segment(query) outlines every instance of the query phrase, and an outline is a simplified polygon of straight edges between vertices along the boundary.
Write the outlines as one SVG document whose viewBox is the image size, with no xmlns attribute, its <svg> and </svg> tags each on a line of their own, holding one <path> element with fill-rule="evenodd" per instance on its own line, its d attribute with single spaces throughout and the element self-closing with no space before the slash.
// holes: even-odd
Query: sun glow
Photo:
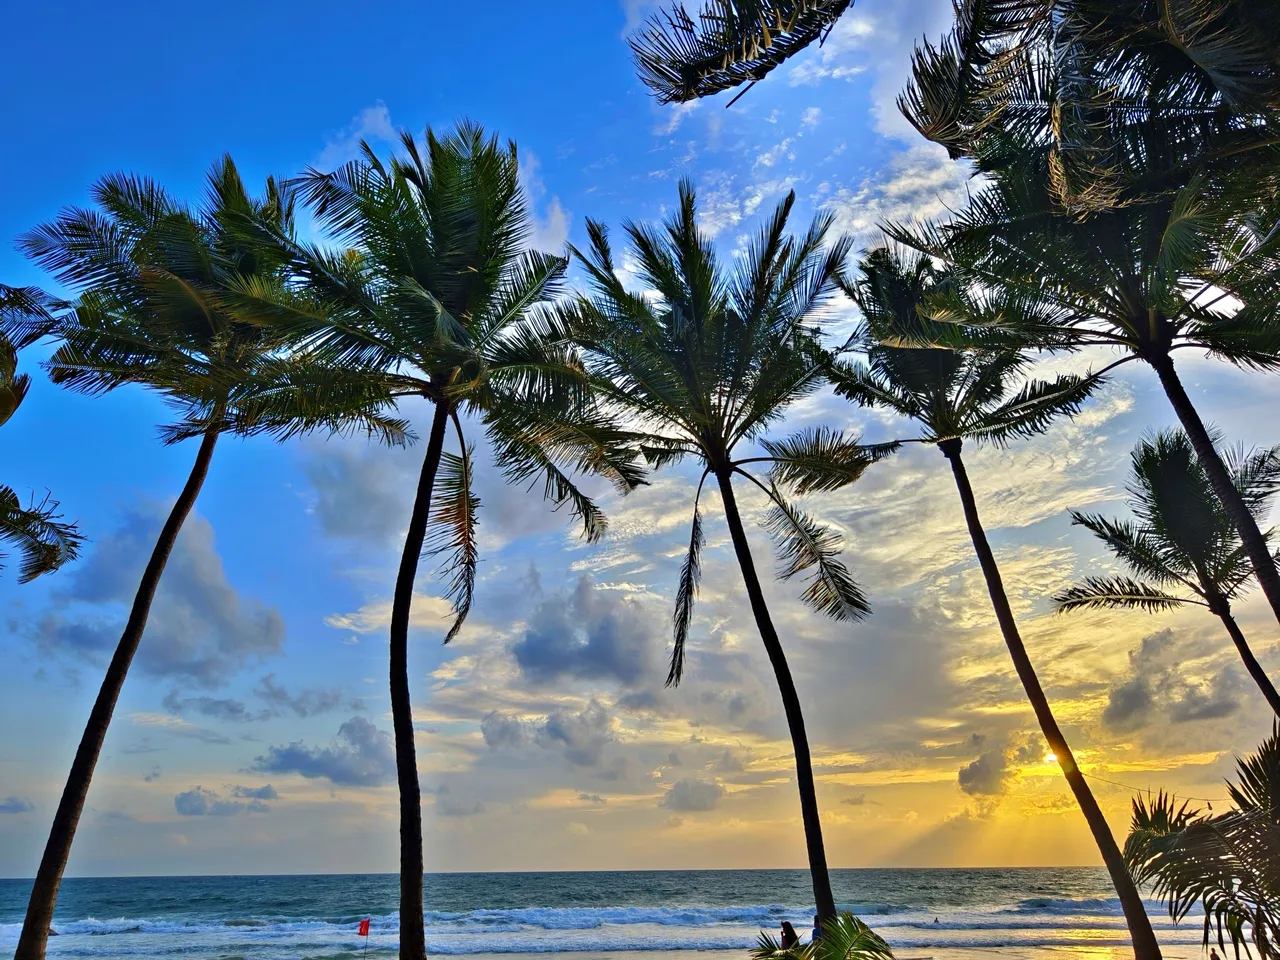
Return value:
<svg viewBox="0 0 1280 960">
<path fill-rule="evenodd" d="M 1056 755 L 1052 752 L 1047 752 L 1044 758 L 1044 763 L 1056 763 L 1057 759 Z"/>
</svg>

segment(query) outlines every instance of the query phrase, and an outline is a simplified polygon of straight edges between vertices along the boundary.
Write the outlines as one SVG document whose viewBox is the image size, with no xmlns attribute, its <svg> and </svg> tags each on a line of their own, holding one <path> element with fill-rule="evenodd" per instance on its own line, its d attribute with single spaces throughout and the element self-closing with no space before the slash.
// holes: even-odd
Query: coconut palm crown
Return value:
<svg viewBox="0 0 1280 960">
<path fill-rule="evenodd" d="M 1072 521 L 1094 533 L 1138 579 L 1124 576 L 1093 576 L 1054 597 L 1059 609 L 1128 608 L 1157 611 L 1187 604 L 1203 606 L 1223 620 L 1249 670 L 1273 708 L 1280 715 L 1280 696 L 1252 653 L 1232 615 L 1230 603 L 1254 585 L 1255 573 L 1232 520 L 1220 503 L 1184 432 L 1169 429 L 1139 443 L 1132 453 L 1128 492 L 1136 523 L 1071 511 Z M 1236 487 L 1258 521 L 1265 519 L 1280 486 L 1280 447 L 1246 454 L 1241 449 L 1224 451 L 1224 460 Z M 1263 536 L 1271 540 L 1275 531 L 1267 530 Z"/>
</svg>

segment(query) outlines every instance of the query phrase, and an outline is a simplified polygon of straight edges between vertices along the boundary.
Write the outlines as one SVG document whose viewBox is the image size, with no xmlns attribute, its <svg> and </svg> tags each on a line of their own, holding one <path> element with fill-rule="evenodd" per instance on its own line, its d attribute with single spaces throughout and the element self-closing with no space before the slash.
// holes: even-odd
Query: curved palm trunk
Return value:
<svg viewBox="0 0 1280 960">
<path fill-rule="evenodd" d="M 952 438 L 938 445 L 951 464 L 972 542 L 982 570 L 999 625 L 1016 670 L 1048 744 L 1058 761 L 1097 844 L 1118 894 L 1138 960 L 1160 960 L 1161 953 L 1140 895 L 1108 825 L 1056 721 L 1019 633 L 993 553 L 988 542 L 978 514 L 975 497 L 960 455 L 962 442 Z"/>
<path fill-rule="evenodd" d="M 1160 354 L 1145 358 L 1156 371 L 1167 396 L 1191 442 L 1197 458 L 1206 471 L 1215 492 L 1234 524 L 1247 551 L 1259 583 L 1278 620 L 1280 620 L 1280 573 L 1256 520 L 1245 503 L 1217 452 L 1208 431 L 1180 381 L 1170 356 Z"/>
<path fill-rule="evenodd" d="M 14 960 L 43 960 L 61 882 L 103 743 L 129 668 L 144 633 L 154 596 L 180 530 L 194 505 L 205 480 L 218 436 L 217 430 L 210 430 L 202 439 L 192 470 L 160 533 L 142 577 L 123 632 L 97 696 L 76 753 L 54 819 L 33 886 Z"/>
<path fill-rule="evenodd" d="M 409 960 L 426 960 L 423 894 L 424 860 L 421 809 L 421 790 L 418 778 L 408 670 L 408 633 L 415 578 L 428 524 L 434 483 L 440 462 L 448 415 L 447 405 L 437 402 L 395 586 L 390 628 L 390 657 L 389 676 L 400 805 L 400 957 Z"/>
<path fill-rule="evenodd" d="M 835 919 L 836 912 L 826 859 L 809 748 L 800 701 L 782 646 L 772 622 L 755 568 L 731 483 L 731 473 L 717 471 L 717 478 L 735 551 L 761 637 L 774 670 L 793 744 L 800 801 L 817 914 L 821 921 Z"/>
<path fill-rule="evenodd" d="M 1231 612 L 1228 604 L 1224 599 L 1212 605 L 1211 609 L 1218 615 L 1224 625 L 1249 673 L 1278 717 L 1280 717 L 1280 695 L 1252 651 Z"/>
</svg>

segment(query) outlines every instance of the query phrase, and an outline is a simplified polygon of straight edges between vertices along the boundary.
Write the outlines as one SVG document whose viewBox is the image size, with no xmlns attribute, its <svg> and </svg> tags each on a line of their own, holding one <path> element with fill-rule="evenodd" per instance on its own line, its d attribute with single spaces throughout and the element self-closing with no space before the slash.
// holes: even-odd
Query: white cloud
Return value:
<svg viewBox="0 0 1280 960">
<path fill-rule="evenodd" d="M 537 214 L 537 207 L 548 192 L 540 174 L 541 160 L 531 151 L 521 151 L 519 165 L 521 184 L 529 201 L 533 224 L 528 243 L 530 249 L 551 253 L 557 253 L 563 250 L 568 239 L 571 220 L 571 213 L 564 209 L 558 197 L 553 195 L 546 202 L 542 215 Z"/>
<path fill-rule="evenodd" d="M 390 142 L 396 138 L 396 131 L 391 122 L 388 107 L 379 99 L 373 106 L 367 107 L 358 112 L 347 125 L 327 138 L 325 145 L 316 161 L 316 166 L 323 170 L 332 169 L 356 157 L 362 140 Z"/>
</svg>

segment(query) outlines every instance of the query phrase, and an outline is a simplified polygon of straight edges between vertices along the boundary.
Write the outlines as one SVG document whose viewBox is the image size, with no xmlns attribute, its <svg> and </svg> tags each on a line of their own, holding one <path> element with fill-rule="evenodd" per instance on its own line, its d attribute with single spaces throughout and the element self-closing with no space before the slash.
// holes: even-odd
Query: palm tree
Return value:
<svg viewBox="0 0 1280 960">
<path fill-rule="evenodd" d="M 860 275 L 848 291 L 866 317 L 861 339 L 868 355 L 865 363 L 836 362 L 831 373 L 838 393 L 863 406 L 882 406 L 918 423 L 923 432 L 914 441 L 936 444 L 951 466 L 967 525 L 1003 638 L 1046 741 L 1059 764 L 1094 837 L 1121 901 L 1138 958 L 1159 958 L 1159 949 L 1141 900 L 1105 818 L 1055 718 L 1018 629 L 997 564 L 980 519 L 975 496 L 961 453 L 965 439 L 997 445 L 1042 432 L 1055 416 L 1074 413 L 1097 382 L 1093 377 L 1060 376 L 1053 382 L 1027 381 L 1015 390 L 1015 379 L 1029 362 L 1024 355 L 1009 351 L 892 345 L 903 343 L 924 343 L 948 332 L 943 325 L 920 319 L 919 310 L 931 294 L 956 287 L 956 279 L 936 270 L 925 257 L 905 259 L 886 247 L 872 251 L 861 264 Z"/>
<path fill-rule="evenodd" d="M 1055 597 L 1061 611 L 1094 608 L 1135 608 L 1154 612 L 1185 604 L 1201 605 L 1220 618 L 1248 670 L 1274 711 L 1280 716 L 1280 695 L 1255 657 L 1231 611 L 1230 602 L 1250 586 L 1254 573 L 1233 523 L 1213 494 L 1213 489 L 1184 432 L 1166 431 L 1140 443 L 1133 452 L 1129 493 L 1137 524 L 1071 511 L 1072 520 L 1097 536 L 1136 576 L 1146 578 L 1146 582 L 1126 577 L 1092 577 Z M 1257 519 L 1264 518 L 1280 484 L 1280 447 L 1254 454 L 1229 453 L 1226 459 L 1233 482 Z M 1194 596 L 1169 592 L 1169 588 L 1186 590 Z"/>
<path fill-rule="evenodd" d="M 1280 207 L 1241 217 L 1231 207 L 1229 186 L 1201 179 L 1148 201 L 1115 207 L 1082 219 L 1064 215 L 1052 196 L 1054 173 L 1047 161 L 998 176 L 947 224 L 888 228 L 892 237 L 961 270 L 970 283 L 929 306 L 931 316 L 981 326 L 984 330 L 1036 348 L 1079 349 L 1088 346 L 1111 347 L 1123 355 L 1107 369 L 1137 360 L 1153 368 L 1219 499 L 1236 528 L 1264 593 L 1280 621 L 1280 573 L 1254 516 L 1236 487 L 1174 365 L 1175 350 L 1198 349 L 1242 368 L 1280 370 L 1280 268 Z M 1000 310 L 961 300 L 972 290 L 999 290 Z M 1146 145 L 1156 155 L 1162 148 L 1159 142 Z"/>
<path fill-rule="evenodd" d="M 780 441 L 762 441 L 763 455 L 739 455 L 736 448 L 759 437 L 792 403 L 820 387 L 822 376 L 819 341 L 820 308 L 831 298 L 851 242 L 844 237 L 825 244 L 832 220 L 820 217 L 801 238 L 785 234 L 795 195 L 790 193 L 732 271 L 723 268 L 696 224 L 696 202 L 691 183 L 680 185 L 679 208 L 661 229 L 631 222 L 624 225 L 639 266 L 639 281 L 656 293 L 647 296 L 628 291 L 615 272 L 615 260 L 604 224 L 588 220 L 589 250 L 575 253 L 585 268 L 592 292 L 563 305 L 559 313 L 566 330 L 581 347 L 605 404 L 625 416 L 645 434 L 642 451 L 655 468 L 689 458 L 702 468 L 694 500 L 688 551 L 681 570 L 674 613 L 674 646 L 667 685 L 677 684 L 682 676 L 690 621 L 701 573 L 700 558 L 704 537 L 698 499 L 708 478 L 716 483 L 755 620 L 778 683 L 793 744 L 804 827 L 817 911 L 826 920 L 835 916 L 808 743 L 799 697 L 756 570 L 732 481 L 738 477 L 760 490 L 771 504 L 764 524 L 778 545 L 781 578 L 809 575 L 803 600 L 836 620 L 858 619 L 869 613 L 865 597 L 838 557 L 840 538 L 797 508 L 785 497 L 784 486 L 798 493 L 836 490 L 856 480 L 868 466 L 893 448 L 867 448 L 839 432 L 820 428 Z M 760 463 L 772 466 L 768 484 L 747 469 Z"/>
<path fill-rule="evenodd" d="M 58 322 L 55 333 L 63 341 L 48 363 L 54 381 L 92 396 L 132 383 L 156 389 L 179 416 L 160 430 L 165 443 L 201 438 L 192 470 L 157 539 L 73 761 L 32 890 L 15 960 L 42 960 L 60 884 L 114 707 L 145 629 L 150 608 L 170 553 L 205 480 L 217 441 L 223 433 L 287 435 L 320 427 L 338 431 L 358 426 L 389 441 L 404 442 L 404 425 L 378 412 L 387 398 L 340 390 L 295 399 L 292 407 L 278 399 L 270 416 L 251 408 L 252 393 L 295 364 L 277 356 L 285 342 L 254 321 L 255 291 L 266 293 L 283 284 L 282 264 L 242 238 L 236 224 L 260 218 L 287 232 L 293 223 L 290 197 L 269 180 L 264 200 L 249 197 L 229 156 L 212 167 L 205 204 L 194 210 L 181 205 L 151 180 L 125 175 L 104 176 L 92 190 L 99 210 L 70 209 L 21 238 L 27 253 L 82 295 Z"/>
<path fill-rule="evenodd" d="M 277 239 L 322 310 L 296 310 L 284 304 L 271 323 L 299 341 L 304 355 L 384 386 L 391 396 L 424 398 L 433 408 L 432 422 L 396 580 L 390 626 L 390 685 L 400 802 L 400 956 L 414 960 L 425 958 L 421 805 L 408 670 L 408 631 L 414 584 L 423 547 L 446 556 L 441 574 L 456 615 L 444 642 L 456 636 L 471 604 L 477 561 L 475 526 L 478 501 L 471 492 L 472 452 L 461 415 L 477 418 L 508 480 L 527 484 L 542 480 L 546 497 L 573 510 L 593 543 L 603 534 L 607 522 L 595 504 L 573 484 L 573 471 L 606 475 L 623 492 L 643 480 L 619 431 L 590 408 L 588 381 L 571 348 L 555 338 L 538 308 L 559 293 L 567 260 L 537 251 L 521 252 L 532 225 L 518 182 L 518 160 L 514 144 L 501 145 L 473 123 L 465 122 L 443 140 L 427 130 L 425 155 L 411 133 L 401 133 L 404 155 L 384 162 L 364 143 L 362 157 L 330 173 L 311 170 L 298 181 L 319 222 L 350 249 L 330 251 Z M 457 437 L 457 453 L 443 450 L 450 426 Z M 438 481 L 443 496 L 433 503 Z"/>
<path fill-rule="evenodd" d="M 1148 884 L 1156 896 L 1166 900 L 1171 918 L 1180 922 L 1198 903 L 1204 912 L 1203 943 L 1207 947 L 1214 932 L 1223 950 L 1228 937 L 1238 956 L 1242 945 L 1247 953 L 1250 940 L 1263 960 L 1280 958 L 1280 815 L 1280 731 L 1273 725 L 1272 733 L 1251 756 L 1237 760 L 1238 782 L 1227 787 L 1235 809 L 1214 815 L 1191 808 L 1162 792 L 1148 801 L 1134 799 L 1131 831 L 1125 845 L 1125 857 L 1139 883 Z"/>
<path fill-rule="evenodd" d="M 13 487 L 0 484 L 0 542 L 11 543 L 23 555 L 18 582 L 26 583 L 75 559 L 84 540 L 76 525 L 62 522 L 57 503 L 47 495 L 38 502 L 33 498 L 25 508 Z M 30 386 L 30 376 L 17 373 L 17 348 L 43 336 L 50 320 L 42 294 L 29 288 L 15 288 L 0 284 L 0 426 L 11 418 L 25 398 Z M 7 556 L 0 552 L 0 569 Z"/>
</svg>

